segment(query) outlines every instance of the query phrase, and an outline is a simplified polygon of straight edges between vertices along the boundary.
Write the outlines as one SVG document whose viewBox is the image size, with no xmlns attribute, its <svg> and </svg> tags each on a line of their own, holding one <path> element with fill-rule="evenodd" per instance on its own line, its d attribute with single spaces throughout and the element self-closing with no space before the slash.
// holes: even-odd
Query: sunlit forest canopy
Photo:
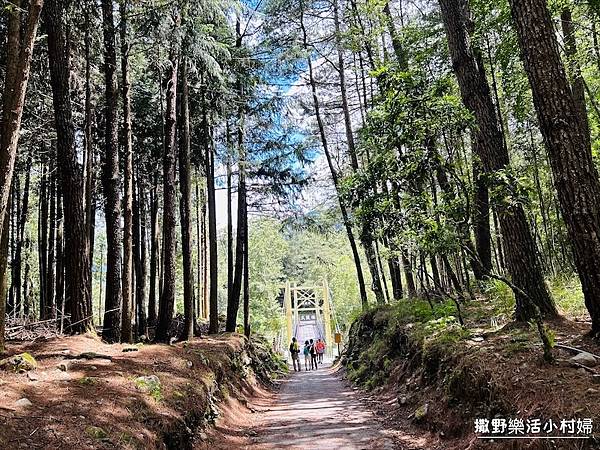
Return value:
<svg viewBox="0 0 600 450">
<path fill-rule="evenodd" d="M 96 332 L 107 342 L 147 340 L 163 342 L 226 330 L 280 336 L 284 327 L 281 294 L 285 284 L 329 283 L 337 330 L 347 330 L 356 315 L 372 306 L 419 299 L 431 306 L 449 301 L 463 326 L 462 307 L 475 300 L 495 298 L 502 303 L 505 319 L 536 323 L 545 346 L 551 343 L 542 322 L 563 315 L 589 320 L 592 335 L 600 331 L 600 186 L 597 173 L 599 60 L 597 2 L 551 1 L 479 1 L 265 0 L 245 2 L 225 0 L 111 1 L 10 0 L 3 11 L 0 28 L 4 41 L 0 63 L 4 77 L 0 166 L 1 271 L 4 275 L 2 329 L 8 319 L 8 332 L 43 321 L 65 333 Z"/>
</svg>

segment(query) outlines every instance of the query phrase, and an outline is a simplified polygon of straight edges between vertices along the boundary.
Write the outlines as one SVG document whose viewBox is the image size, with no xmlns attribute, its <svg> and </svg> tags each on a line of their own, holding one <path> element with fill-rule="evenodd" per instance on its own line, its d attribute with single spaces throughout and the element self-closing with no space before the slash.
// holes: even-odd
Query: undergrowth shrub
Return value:
<svg viewBox="0 0 600 450">
<path fill-rule="evenodd" d="M 411 300 L 375 308 L 365 311 L 358 320 L 352 324 L 349 337 L 349 347 L 344 362 L 350 380 L 363 385 L 368 389 L 372 389 L 385 383 L 395 366 L 397 361 L 422 352 L 427 366 L 426 370 L 432 377 L 436 373 L 447 347 L 465 338 L 470 334 L 459 325 L 454 315 L 455 307 L 451 301 L 434 304 L 433 308 L 425 300 Z"/>
</svg>

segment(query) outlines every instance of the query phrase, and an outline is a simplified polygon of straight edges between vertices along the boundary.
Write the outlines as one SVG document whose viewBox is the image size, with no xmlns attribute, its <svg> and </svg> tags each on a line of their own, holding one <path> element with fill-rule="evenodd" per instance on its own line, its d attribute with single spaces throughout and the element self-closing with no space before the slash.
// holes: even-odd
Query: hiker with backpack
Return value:
<svg viewBox="0 0 600 450">
<path fill-rule="evenodd" d="M 289 351 L 292 359 L 294 370 L 295 371 L 301 371 L 301 367 L 299 358 L 300 350 L 296 337 L 293 337 L 289 347 Z"/>
<path fill-rule="evenodd" d="M 306 340 L 304 346 L 303 351 L 305 363 L 305 371 L 308 371 L 309 362 L 311 361 L 311 345 L 310 345 L 308 340 Z"/>
</svg>

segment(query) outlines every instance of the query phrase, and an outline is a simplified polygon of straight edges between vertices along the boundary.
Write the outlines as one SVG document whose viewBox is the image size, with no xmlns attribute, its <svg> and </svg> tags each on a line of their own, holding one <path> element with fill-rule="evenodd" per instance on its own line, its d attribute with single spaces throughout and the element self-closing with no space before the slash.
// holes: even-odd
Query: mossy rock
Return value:
<svg viewBox="0 0 600 450">
<path fill-rule="evenodd" d="M 87 377 L 83 377 L 78 380 L 78 383 L 83 386 L 90 386 L 95 385 L 98 383 L 99 379 L 96 377 L 89 377 L 85 376 Z"/>
<path fill-rule="evenodd" d="M 29 371 L 37 369 L 37 361 L 30 353 L 24 352 L 25 353 L 18 354 L 2 360 L 0 360 L 0 368 L 4 368 L 16 372 L 20 373 Z"/>
<path fill-rule="evenodd" d="M 414 411 L 414 418 L 415 422 L 421 422 L 425 419 L 428 414 L 429 410 L 429 404 L 425 403 Z"/>
<path fill-rule="evenodd" d="M 104 440 L 108 438 L 108 434 L 103 428 L 95 426 L 88 426 L 85 430 L 85 434 L 89 437 L 93 439 L 100 440 Z"/>
<path fill-rule="evenodd" d="M 155 375 L 148 376 L 141 376 L 134 379 L 135 386 L 139 391 L 150 394 L 155 400 L 160 401 L 162 398 L 162 385 L 159 378 Z"/>
</svg>

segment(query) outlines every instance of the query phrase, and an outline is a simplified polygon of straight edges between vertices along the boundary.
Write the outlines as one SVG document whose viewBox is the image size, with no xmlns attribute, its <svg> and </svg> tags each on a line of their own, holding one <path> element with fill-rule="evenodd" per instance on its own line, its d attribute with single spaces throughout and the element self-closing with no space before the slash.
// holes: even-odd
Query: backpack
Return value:
<svg viewBox="0 0 600 450">
<path fill-rule="evenodd" d="M 310 351 L 309 346 L 305 346 L 304 349 L 304 354 L 305 356 L 309 355 Z"/>
</svg>

